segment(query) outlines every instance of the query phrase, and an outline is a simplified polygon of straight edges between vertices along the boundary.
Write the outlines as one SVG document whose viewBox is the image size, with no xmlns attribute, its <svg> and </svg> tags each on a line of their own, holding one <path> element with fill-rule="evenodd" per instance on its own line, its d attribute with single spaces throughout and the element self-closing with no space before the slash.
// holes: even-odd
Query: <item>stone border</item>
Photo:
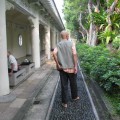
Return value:
<svg viewBox="0 0 120 120">
<path fill-rule="evenodd" d="M 46 115 L 45 120 L 49 120 L 50 114 L 52 110 L 53 105 L 56 94 L 59 83 L 60 79 L 60 77 L 59 77 L 56 85 L 54 89 L 54 90 L 50 103 L 48 110 Z"/>
<path fill-rule="evenodd" d="M 93 102 L 93 100 L 90 93 L 87 85 L 84 77 L 81 69 L 79 63 L 78 64 L 78 65 L 80 72 L 82 76 L 83 82 L 84 82 L 87 93 L 90 100 L 91 105 L 95 116 L 96 118 L 96 120 L 100 120 L 98 115 L 97 111 Z"/>
<path fill-rule="evenodd" d="M 88 81 L 86 76 L 85 78 L 85 75 L 83 75 L 85 73 L 82 73 L 82 74 L 84 78 L 84 80 L 86 84 L 87 87 L 92 99 L 92 101 L 98 115 L 99 120 L 113 120 L 112 117 L 112 116 L 109 111 L 105 103 L 104 98 L 103 99 L 104 94 L 102 90 L 98 85 L 94 79 L 93 81 L 90 77 Z"/>
<path fill-rule="evenodd" d="M 16 96 L 14 94 L 10 93 L 10 94 L 4 96 L 0 96 L 0 103 L 12 102 L 12 101 L 16 99 Z"/>
</svg>

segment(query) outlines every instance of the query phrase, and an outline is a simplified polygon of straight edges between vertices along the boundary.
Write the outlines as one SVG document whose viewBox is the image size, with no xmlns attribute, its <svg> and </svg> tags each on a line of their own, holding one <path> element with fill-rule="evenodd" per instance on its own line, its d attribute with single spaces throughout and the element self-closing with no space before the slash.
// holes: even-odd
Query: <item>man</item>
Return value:
<svg viewBox="0 0 120 120">
<path fill-rule="evenodd" d="M 68 93 L 68 80 L 70 81 L 70 85 L 72 98 L 73 100 L 77 100 L 79 99 L 77 91 L 77 85 L 76 81 L 77 73 L 77 55 L 75 45 L 69 40 L 68 39 L 69 34 L 68 33 L 67 31 L 62 31 L 61 34 L 62 41 L 58 43 L 56 48 L 54 49 L 53 54 L 54 59 L 56 63 L 57 70 L 59 70 L 61 83 L 62 99 L 62 106 L 66 108 L 67 108 L 68 96 L 67 97 Z"/>
<path fill-rule="evenodd" d="M 18 71 L 18 66 L 17 62 L 15 58 L 11 53 L 9 50 L 7 54 L 8 60 L 8 70 L 9 76 L 12 76 L 12 74 Z"/>
<path fill-rule="evenodd" d="M 66 39 L 72 41 L 69 36 L 69 33 L 67 31 L 66 35 Z"/>
</svg>

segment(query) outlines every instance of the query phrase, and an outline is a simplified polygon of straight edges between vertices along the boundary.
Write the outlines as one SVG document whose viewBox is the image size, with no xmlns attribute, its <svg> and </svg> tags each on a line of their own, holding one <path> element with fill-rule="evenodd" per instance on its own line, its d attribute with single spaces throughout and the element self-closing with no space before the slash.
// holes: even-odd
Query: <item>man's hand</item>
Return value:
<svg viewBox="0 0 120 120">
<path fill-rule="evenodd" d="M 13 73 L 11 71 L 9 74 L 10 78 L 11 77 Z"/>
<path fill-rule="evenodd" d="M 60 65 L 56 65 L 56 67 L 58 71 L 63 70 L 61 66 Z"/>
<path fill-rule="evenodd" d="M 77 71 L 77 66 L 75 66 L 74 69 L 74 73 L 76 74 L 78 70 Z"/>
<path fill-rule="evenodd" d="M 63 70 L 61 66 L 58 61 L 57 54 L 57 48 L 55 48 L 53 52 L 53 56 L 56 63 L 56 67 L 58 71 Z"/>
</svg>

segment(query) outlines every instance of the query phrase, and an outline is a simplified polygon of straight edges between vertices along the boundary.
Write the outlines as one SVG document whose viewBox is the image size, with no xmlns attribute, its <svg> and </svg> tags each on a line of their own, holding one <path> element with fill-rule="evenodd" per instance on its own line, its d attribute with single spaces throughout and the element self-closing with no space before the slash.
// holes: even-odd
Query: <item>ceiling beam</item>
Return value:
<svg viewBox="0 0 120 120">
<path fill-rule="evenodd" d="M 39 0 L 28 0 L 29 5 L 30 4 L 33 4 L 37 2 L 39 2 Z"/>
</svg>

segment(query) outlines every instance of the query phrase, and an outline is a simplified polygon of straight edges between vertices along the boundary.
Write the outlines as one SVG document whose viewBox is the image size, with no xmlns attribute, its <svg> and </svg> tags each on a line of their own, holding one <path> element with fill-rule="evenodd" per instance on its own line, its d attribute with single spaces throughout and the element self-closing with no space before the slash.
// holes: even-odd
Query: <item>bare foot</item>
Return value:
<svg viewBox="0 0 120 120">
<path fill-rule="evenodd" d="M 62 103 L 62 106 L 65 108 L 67 108 L 67 104 Z"/>
<path fill-rule="evenodd" d="M 72 100 L 76 100 L 75 101 L 80 99 L 79 96 L 74 99 Z"/>
</svg>

